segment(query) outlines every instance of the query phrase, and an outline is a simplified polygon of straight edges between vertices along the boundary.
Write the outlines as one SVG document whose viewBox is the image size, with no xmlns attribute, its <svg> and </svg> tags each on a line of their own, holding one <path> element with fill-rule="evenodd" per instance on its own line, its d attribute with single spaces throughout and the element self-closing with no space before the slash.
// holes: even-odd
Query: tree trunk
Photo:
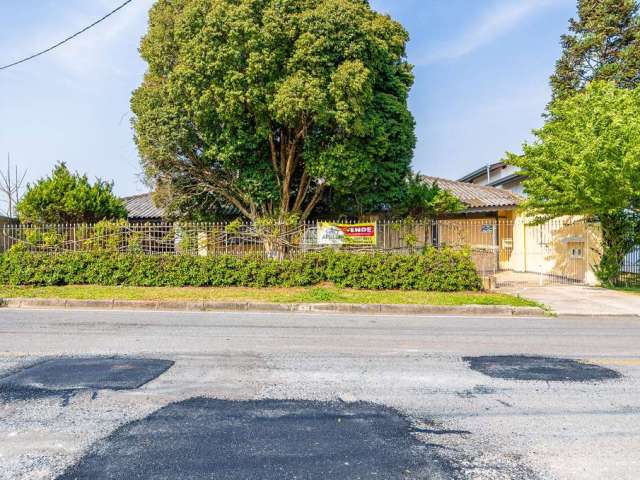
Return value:
<svg viewBox="0 0 640 480">
<path fill-rule="evenodd" d="M 602 230 L 602 257 L 596 273 L 603 285 L 609 287 L 614 286 L 619 278 L 625 257 L 634 248 L 634 229 L 633 220 L 624 211 L 612 214 L 605 214 L 598 217 Z"/>
</svg>

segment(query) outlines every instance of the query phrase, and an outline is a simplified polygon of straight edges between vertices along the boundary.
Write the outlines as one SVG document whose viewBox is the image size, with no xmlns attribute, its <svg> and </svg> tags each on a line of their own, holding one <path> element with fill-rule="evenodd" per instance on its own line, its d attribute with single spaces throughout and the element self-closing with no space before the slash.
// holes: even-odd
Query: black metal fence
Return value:
<svg viewBox="0 0 640 480">
<path fill-rule="evenodd" d="M 568 283 L 585 282 L 595 261 L 593 250 L 599 243 L 598 228 L 580 219 L 553 220 L 543 225 L 528 225 L 525 220 L 487 219 L 450 219 L 418 221 L 326 222 L 319 221 L 292 225 L 233 222 L 225 223 L 154 223 L 100 222 L 96 224 L 37 225 L 9 224 L 0 226 L 0 250 L 5 251 L 17 245 L 22 249 L 54 255 L 66 252 L 99 251 L 136 253 L 150 255 L 252 255 L 267 258 L 289 258 L 328 248 L 360 252 L 416 253 L 429 246 L 468 249 L 481 276 L 497 276 L 497 284 L 504 285 L 515 283 Z M 640 254 L 637 250 L 629 258 L 621 284 L 639 280 L 638 258 Z"/>
<path fill-rule="evenodd" d="M 640 287 L 640 245 L 637 245 L 630 253 L 625 256 L 619 277 L 615 282 L 618 287 Z"/>
</svg>

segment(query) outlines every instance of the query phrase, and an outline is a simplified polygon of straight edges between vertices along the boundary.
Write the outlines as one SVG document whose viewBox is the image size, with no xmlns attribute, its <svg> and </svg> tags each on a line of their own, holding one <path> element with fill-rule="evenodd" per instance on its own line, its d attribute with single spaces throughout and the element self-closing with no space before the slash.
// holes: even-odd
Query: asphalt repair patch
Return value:
<svg viewBox="0 0 640 480">
<path fill-rule="evenodd" d="M 169 360 L 123 357 L 98 357 L 76 358 L 69 357 L 45 360 L 17 371 L 0 379 L 0 400 L 26 400 L 38 398 L 56 396 L 67 398 L 77 392 L 84 390 L 126 390 L 139 388 L 150 381 L 158 377 L 172 366 L 174 362 Z"/>
<path fill-rule="evenodd" d="M 437 455 L 437 449 L 422 443 L 413 435 L 410 422 L 396 411 L 380 406 L 362 402 L 354 403 L 279 400 L 233 401 L 202 398 L 194 398 L 169 405 L 140 420 L 122 426 L 106 439 L 98 441 L 78 463 L 59 476 L 57 480 L 160 479 L 289 480 L 348 480 L 377 478 L 382 480 L 455 479 L 455 469 Z"/>
<path fill-rule="evenodd" d="M 470 368 L 490 377 L 513 380 L 540 381 L 579 382 L 601 381 L 621 378 L 620 374 L 613 370 L 596 365 L 584 363 L 569 359 L 537 356 L 526 356 L 512 355 L 510 356 L 492 356 L 464 357 L 463 360 L 468 363 Z"/>
</svg>

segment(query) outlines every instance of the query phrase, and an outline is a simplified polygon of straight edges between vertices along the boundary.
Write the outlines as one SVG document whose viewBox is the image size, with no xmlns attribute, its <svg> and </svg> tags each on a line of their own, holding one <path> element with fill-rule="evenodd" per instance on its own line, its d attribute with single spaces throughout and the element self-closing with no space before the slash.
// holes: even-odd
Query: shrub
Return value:
<svg viewBox="0 0 640 480">
<path fill-rule="evenodd" d="M 286 287 L 315 285 L 327 281 L 342 287 L 365 289 L 393 289 L 439 291 L 480 290 L 481 282 L 468 252 L 429 248 L 421 254 L 408 255 L 377 253 L 368 254 L 327 251 L 307 254 L 297 258 L 279 260 L 250 256 L 241 257 L 227 255 L 204 257 L 185 255 L 145 255 L 133 253 L 95 252 L 73 252 L 51 255 L 40 252 L 33 253 L 21 248 L 15 248 L 0 257 L 0 281 L 5 284 L 18 285 L 60 285 L 83 284 L 143 286 L 207 286 Z"/>
</svg>

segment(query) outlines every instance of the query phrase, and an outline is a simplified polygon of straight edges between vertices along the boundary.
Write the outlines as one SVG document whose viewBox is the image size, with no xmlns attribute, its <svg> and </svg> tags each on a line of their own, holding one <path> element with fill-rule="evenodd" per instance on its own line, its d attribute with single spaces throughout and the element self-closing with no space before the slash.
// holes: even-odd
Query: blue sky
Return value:
<svg viewBox="0 0 640 480">
<path fill-rule="evenodd" d="M 409 59 L 415 66 L 416 83 L 411 95 L 410 107 L 417 121 L 418 146 L 415 153 L 414 168 L 430 175 L 455 178 L 486 163 L 499 160 L 507 150 L 517 151 L 532 129 L 541 125 L 541 115 L 550 96 L 548 78 L 560 53 L 559 36 L 567 30 L 567 21 L 575 12 L 576 0 L 371 0 L 372 6 L 402 22 L 410 32 Z M 86 172 L 89 176 L 114 180 L 117 194 L 126 195 L 147 191 L 140 179 L 140 169 L 130 127 L 129 97 L 131 92 L 140 82 L 146 67 L 137 54 L 138 41 L 145 31 L 147 12 L 154 0 L 135 0 L 127 8 L 105 23 L 49 55 L 0 73 L 0 161 L 10 152 L 14 161 L 29 171 L 28 178 L 32 181 L 48 173 L 56 160 L 65 161 L 72 169 Z M 0 63 L 4 64 L 50 45 L 90 23 L 119 4 L 122 0 L 22 0 L 0 2 Z"/>
</svg>

